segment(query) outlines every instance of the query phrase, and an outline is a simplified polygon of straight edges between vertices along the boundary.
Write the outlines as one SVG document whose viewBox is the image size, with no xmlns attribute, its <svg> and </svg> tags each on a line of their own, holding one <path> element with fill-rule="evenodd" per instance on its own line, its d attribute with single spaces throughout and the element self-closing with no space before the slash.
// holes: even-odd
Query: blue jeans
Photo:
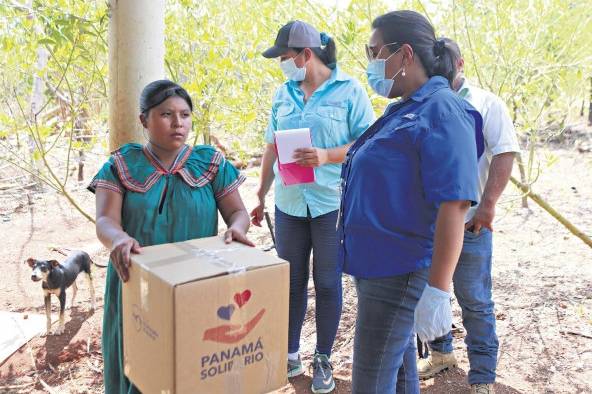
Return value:
<svg viewBox="0 0 592 394">
<path fill-rule="evenodd" d="M 352 381 L 352 394 L 371 393 L 395 393 L 420 393 L 416 362 L 416 344 L 414 330 L 414 310 L 427 282 L 429 268 L 410 273 L 390 277 L 370 279 L 357 279 L 358 308 L 354 341 L 354 351 Z"/>
<path fill-rule="evenodd" d="M 290 263 L 290 296 L 289 319 L 288 352 L 292 353 L 297 352 L 299 348 L 301 331 L 306 312 L 311 249 L 313 253 L 313 275 L 316 297 L 316 329 L 317 339 L 316 350 L 320 353 L 330 356 L 340 320 L 342 305 L 342 274 L 337 265 L 337 233 L 336 228 L 337 210 L 315 218 L 307 217 L 298 217 L 285 214 L 276 207 L 275 212 L 275 218 L 276 246 L 279 257 L 286 260 Z"/>
<path fill-rule="evenodd" d="M 468 377 L 469 384 L 494 383 L 496 376 L 496 367 L 499 343 L 496 333 L 496 324 L 492 294 L 492 233 L 487 229 L 481 229 L 478 235 L 465 231 L 464 242 L 460 258 L 453 277 L 454 289 L 457 300 L 462 310 L 463 323 L 467 334 L 465 340 L 470 366 Z M 446 335 L 429 343 L 431 349 L 443 353 L 449 353 L 453 351 L 452 342 L 452 335 L 450 332 Z"/>
</svg>

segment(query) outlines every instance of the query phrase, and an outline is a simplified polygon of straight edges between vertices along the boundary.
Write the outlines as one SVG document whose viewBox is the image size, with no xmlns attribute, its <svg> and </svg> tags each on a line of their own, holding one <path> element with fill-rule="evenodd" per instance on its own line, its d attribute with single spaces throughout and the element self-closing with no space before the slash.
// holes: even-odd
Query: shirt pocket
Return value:
<svg viewBox="0 0 592 394">
<path fill-rule="evenodd" d="M 400 124 L 394 128 L 395 133 L 396 132 L 401 131 L 406 129 L 408 130 L 412 130 L 416 128 L 417 126 L 418 121 L 417 120 L 414 120 L 410 121 L 405 121 Z"/>
<path fill-rule="evenodd" d="M 276 108 L 277 130 L 281 130 L 297 128 L 299 127 L 299 118 L 294 103 L 287 101 L 281 101 L 276 104 Z"/>
<path fill-rule="evenodd" d="M 406 145 L 411 143 L 412 144 L 418 132 L 420 126 L 420 122 L 417 119 L 413 120 L 405 120 L 394 127 L 385 134 L 390 138 L 394 144 L 398 145 L 402 143 Z"/>
<path fill-rule="evenodd" d="M 351 142 L 349 138 L 348 113 L 347 107 L 335 105 L 320 105 L 316 111 L 319 117 L 319 119 L 324 125 L 328 133 L 327 138 L 328 143 L 333 146 L 339 146 Z"/>
<path fill-rule="evenodd" d="M 418 126 L 417 120 L 410 121 L 406 120 L 396 125 L 387 126 L 384 130 L 379 132 L 368 141 L 369 146 L 377 155 L 383 163 L 398 163 L 397 167 L 401 166 L 406 167 L 410 164 L 402 164 L 406 162 L 410 163 L 414 155 L 415 149 L 412 136 Z"/>
<path fill-rule="evenodd" d="M 406 120 L 396 125 L 393 125 L 382 132 L 377 133 L 378 139 L 387 139 L 396 142 L 404 141 L 408 143 L 411 136 L 416 133 L 417 129 L 419 126 L 417 120 Z"/>
</svg>

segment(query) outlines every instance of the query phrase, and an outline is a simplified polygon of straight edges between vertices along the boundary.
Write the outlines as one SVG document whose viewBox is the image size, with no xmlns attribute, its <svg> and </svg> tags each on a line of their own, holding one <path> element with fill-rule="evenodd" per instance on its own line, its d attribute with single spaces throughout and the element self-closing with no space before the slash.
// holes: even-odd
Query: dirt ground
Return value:
<svg viewBox="0 0 592 394">
<path fill-rule="evenodd" d="M 592 393 L 592 250 L 530 200 L 528 209 L 522 208 L 517 188 L 509 185 L 497 210 L 494 241 L 494 293 L 500 348 L 496 389 L 498 393 Z M 0 229 L 3 245 L 0 255 L 0 310 L 44 314 L 43 299 L 39 283 L 30 281 L 30 268 L 23 263 L 28 257 L 64 259 L 54 248 L 85 249 L 95 261 L 106 261 L 108 253 L 96 239 L 94 227 L 69 205 L 66 200 L 51 192 L 32 194 L 5 190 L 0 192 Z M 66 313 L 66 332 L 61 336 L 36 337 L 0 365 L 0 392 L 13 393 L 47 392 L 54 393 L 98 393 L 103 391 L 100 339 L 105 268 L 95 267 L 98 310 L 89 313 L 87 282 L 81 281 L 76 306 Z M 541 163 L 541 174 L 533 189 L 588 235 L 592 237 L 592 183 L 589 178 L 592 171 L 592 153 L 584 146 L 570 139 L 538 153 Z M 344 304 L 342 318 L 333 356 L 338 393 L 350 393 L 352 352 L 356 307 L 355 289 L 350 277 L 344 277 Z M 466 393 L 470 390 L 466 381 L 468 365 L 463 338 L 461 334 L 453 341 L 460 367 L 421 384 L 424 393 Z M 314 347 L 314 290 L 311 283 L 309 308 L 303 333 L 302 353 L 308 366 Z M 308 370 L 305 375 L 294 379 L 278 392 L 285 393 L 309 393 L 311 378 Z M 241 190 L 247 206 L 253 207 L 258 168 L 245 170 L 249 178 Z M 73 194 L 88 213 L 94 211 L 94 198 L 82 185 L 73 186 Z M 270 245 L 269 230 L 254 228 L 249 236 L 260 246 Z M 87 176 L 104 160 L 98 155 L 95 163 L 88 163 Z M 455 321 L 461 324 L 459 308 L 455 306 Z M 56 315 L 58 303 L 54 299 L 53 306 Z M 584 137 L 591 139 L 589 129 Z"/>
</svg>

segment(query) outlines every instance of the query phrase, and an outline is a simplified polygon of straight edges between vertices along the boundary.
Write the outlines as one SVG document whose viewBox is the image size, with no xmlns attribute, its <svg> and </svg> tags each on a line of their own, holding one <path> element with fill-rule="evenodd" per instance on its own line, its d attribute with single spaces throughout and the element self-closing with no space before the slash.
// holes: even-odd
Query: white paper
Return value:
<svg viewBox="0 0 592 394">
<path fill-rule="evenodd" d="M 280 163 L 285 164 L 296 162 L 293 157 L 295 149 L 306 148 L 311 148 L 312 146 L 310 132 L 310 128 L 303 128 L 299 129 L 277 130 L 275 134 L 275 139 Z"/>
<path fill-rule="evenodd" d="M 0 326 L 3 330 L 0 330 L 0 364 L 4 363 L 4 361 L 25 344 L 37 335 L 45 332 L 46 328 L 46 316 L 37 314 L 0 311 Z M 51 318 L 54 323 L 57 319 L 57 314 L 53 313 Z M 27 315 L 26 320 L 24 315 Z"/>
</svg>

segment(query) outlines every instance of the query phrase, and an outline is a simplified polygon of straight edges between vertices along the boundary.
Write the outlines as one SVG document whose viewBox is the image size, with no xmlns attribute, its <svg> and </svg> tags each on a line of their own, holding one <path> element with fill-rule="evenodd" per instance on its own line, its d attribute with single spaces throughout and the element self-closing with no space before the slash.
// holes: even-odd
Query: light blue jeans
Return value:
<svg viewBox="0 0 592 394">
<path fill-rule="evenodd" d="M 388 393 L 420 393 L 416 362 L 416 345 L 414 329 L 414 311 L 427 282 L 429 268 L 410 273 L 391 277 L 368 279 L 357 279 L 358 308 L 354 341 L 354 348 L 352 382 L 352 394 L 369 393 L 379 394 Z"/>
<path fill-rule="evenodd" d="M 453 279 L 455 295 L 462 310 L 463 323 L 467 334 L 465 339 L 470 365 L 468 377 L 469 384 L 485 384 L 494 383 L 496 376 L 496 367 L 499 343 L 496 333 L 496 325 L 492 295 L 492 233 L 487 229 L 483 229 L 476 235 L 471 232 L 465 231 L 464 242 L 460 258 Z M 453 351 L 452 342 L 452 333 L 448 334 L 429 343 L 432 350 L 444 353 L 449 353 Z"/>
</svg>

